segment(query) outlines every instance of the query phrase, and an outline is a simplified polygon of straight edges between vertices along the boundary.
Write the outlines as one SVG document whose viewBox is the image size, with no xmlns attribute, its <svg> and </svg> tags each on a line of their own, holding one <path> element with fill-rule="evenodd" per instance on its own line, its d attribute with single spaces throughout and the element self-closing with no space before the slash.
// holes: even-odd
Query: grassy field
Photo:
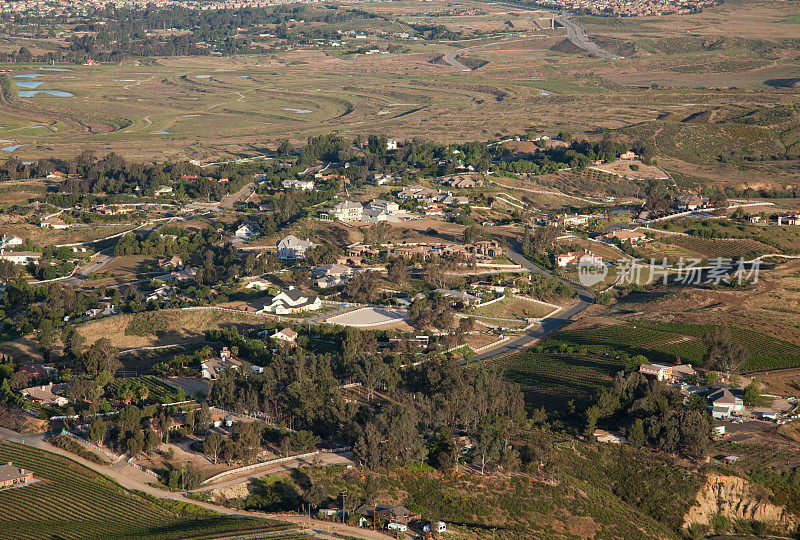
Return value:
<svg viewBox="0 0 800 540">
<path fill-rule="evenodd" d="M 444 1 L 416 2 L 367 3 L 362 8 L 390 17 L 369 22 L 375 31 L 406 28 L 409 23 L 440 24 L 469 36 L 475 32 L 502 31 L 513 34 L 462 42 L 380 38 L 398 48 L 390 55 L 345 55 L 330 48 L 303 47 L 292 50 L 266 48 L 264 54 L 227 57 L 172 57 L 94 66 L 69 65 L 70 72 L 48 72 L 42 79 L 45 87 L 73 92 L 74 98 L 47 97 L 19 98 L 4 107 L 0 137 L 10 144 L 26 144 L 13 154 L 23 159 L 50 155 L 70 156 L 87 146 L 104 153 L 113 150 L 130 157 L 211 160 L 217 157 L 258 153 L 285 136 L 297 143 L 312 135 L 335 130 L 346 135 L 382 132 L 399 139 L 418 136 L 446 141 L 483 140 L 527 131 L 532 126 L 545 132 L 598 133 L 611 129 L 626 139 L 652 138 L 661 154 L 681 160 L 676 166 L 704 164 L 710 167 L 708 174 L 725 165 L 717 157 L 748 154 L 768 157 L 794 144 L 791 126 L 778 129 L 762 123 L 717 123 L 718 119 L 780 103 L 793 104 L 793 94 L 768 82 L 796 75 L 798 52 L 792 43 L 776 40 L 797 35 L 797 7 L 770 0 L 753 6 L 737 0 L 690 16 L 651 17 L 623 22 L 608 18 L 584 18 L 590 32 L 602 39 L 631 42 L 636 50 L 619 63 L 553 50 L 563 39 L 563 30 L 541 30 L 537 12 L 467 1 L 456 7 Z M 469 46 L 468 57 L 487 63 L 475 71 L 463 73 L 434 60 L 444 53 Z M 770 182 L 787 183 L 797 180 L 797 171 L 790 168 L 766 176 L 761 168 L 756 176 Z M 37 65 L 11 64 L 12 76 L 39 70 Z"/>
<path fill-rule="evenodd" d="M 511 297 L 507 296 L 503 299 L 492 304 L 471 309 L 468 313 L 477 318 L 486 317 L 491 318 L 516 319 L 523 321 L 527 318 L 541 318 L 552 312 L 554 308 L 535 301 L 520 297 L 513 296 Z"/>
<path fill-rule="evenodd" d="M 21 539 L 61 538 L 66 539 L 122 538 L 199 539 L 228 538 L 232 535 L 251 535 L 275 532 L 274 538 L 293 538 L 298 536 L 291 533 L 279 534 L 287 525 L 264 519 L 229 517 L 214 513 L 195 506 L 158 500 L 140 493 L 127 491 L 112 481 L 66 458 L 16 443 L 4 442 L 0 444 L 0 461 L 8 461 L 32 471 L 39 482 L 25 487 L 0 491 L 0 505 L 4 510 L 0 519 L 2 530 L 14 532 L 10 537 Z"/>
</svg>

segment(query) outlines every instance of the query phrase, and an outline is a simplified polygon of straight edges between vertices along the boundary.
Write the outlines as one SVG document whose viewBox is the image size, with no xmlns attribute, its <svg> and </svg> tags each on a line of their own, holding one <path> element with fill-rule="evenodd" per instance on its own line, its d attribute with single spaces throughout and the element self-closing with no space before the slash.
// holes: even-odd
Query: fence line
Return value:
<svg viewBox="0 0 800 540">
<path fill-rule="evenodd" d="M 320 451 L 311 452 L 302 454 L 269 460 L 251 465 L 237 468 L 222 472 L 207 479 L 202 482 L 203 486 L 218 479 L 232 474 L 249 471 L 260 467 L 294 460 L 298 459 L 302 459 L 318 455 Z"/>
<path fill-rule="evenodd" d="M 110 458 L 116 461 L 122 460 L 123 456 L 111 452 L 106 450 L 95 444 L 67 430 L 62 430 L 61 434 L 65 435 L 74 439 L 81 443 L 82 443 Z"/>
<path fill-rule="evenodd" d="M 152 476 L 161 481 L 162 479 L 161 475 L 147 468 L 141 466 L 133 462 L 133 458 L 131 457 L 126 460 L 127 463 L 134 468 Z"/>
</svg>

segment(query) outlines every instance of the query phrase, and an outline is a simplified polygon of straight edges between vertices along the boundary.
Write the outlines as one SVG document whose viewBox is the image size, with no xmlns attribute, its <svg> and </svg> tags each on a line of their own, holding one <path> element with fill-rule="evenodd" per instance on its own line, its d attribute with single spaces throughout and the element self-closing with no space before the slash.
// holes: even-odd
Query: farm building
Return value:
<svg viewBox="0 0 800 540">
<path fill-rule="evenodd" d="M 18 484 L 26 484 L 33 479 L 33 472 L 15 466 L 10 461 L 9 463 L 0 466 L 0 487 L 7 487 Z"/>
</svg>

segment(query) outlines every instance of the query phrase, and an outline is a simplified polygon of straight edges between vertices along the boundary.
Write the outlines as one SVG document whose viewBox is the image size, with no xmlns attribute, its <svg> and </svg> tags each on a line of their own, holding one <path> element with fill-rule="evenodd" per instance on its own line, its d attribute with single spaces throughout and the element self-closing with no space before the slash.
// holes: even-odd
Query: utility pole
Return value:
<svg viewBox="0 0 800 540">
<path fill-rule="evenodd" d="M 345 489 L 341 491 L 342 497 L 342 522 L 344 525 L 345 521 L 345 514 L 346 500 L 347 490 Z"/>
</svg>

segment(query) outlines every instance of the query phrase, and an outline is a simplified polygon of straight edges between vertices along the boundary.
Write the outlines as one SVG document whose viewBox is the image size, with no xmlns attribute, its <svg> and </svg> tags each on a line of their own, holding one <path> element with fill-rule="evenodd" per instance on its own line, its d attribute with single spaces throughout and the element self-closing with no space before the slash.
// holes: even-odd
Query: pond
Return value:
<svg viewBox="0 0 800 540">
<path fill-rule="evenodd" d="M 198 114 L 184 114 L 183 117 L 188 118 L 200 117 L 200 115 Z"/>
<path fill-rule="evenodd" d="M 44 76 L 41 74 L 34 74 L 28 73 L 26 74 L 22 74 L 14 75 L 14 78 L 36 78 Z"/>
<path fill-rule="evenodd" d="M 171 132 L 165 131 L 159 131 L 155 132 L 151 132 L 150 134 L 155 135 L 162 135 L 171 134 Z"/>
<path fill-rule="evenodd" d="M 199 79 L 208 79 L 212 77 L 212 75 L 196 75 L 195 77 Z"/>
<path fill-rule="evenodd" d="M 49 95 L 55 97 L 73 97 L 74 95 L 68 92 L 57 90 L 23 90 L 19 92 L 19 97 L 33 97 L 41 93 Z"/>
<path fill-rule="evenodd" d="M 2 148 L 0 150 L 8 152 L 12 152 L 26 145 L 22 144 L 17 144 L 15 145 L 14 145 Z"/>
<path fill-rule="evenodd" d="M 38 69 L 43 71 L 64 72 L 69 72 L 74 71 L 71 69 L 63 68 L 45 67 L 41 67 Z"/>
<path fill-rule="evenodd" d="M 283 109 L 284 111 L 293 112 L 299 114 L 305 114 L 313 112 L 311 110 L 292 108 L 285 108 Z"/>
<path fill-rule="evenodd" d="M 20 87 L 32 89 L 36 88 L 41 85 L 44 84 L 42 81 L 15 81 L 15 84 Z"/>
</svg>

